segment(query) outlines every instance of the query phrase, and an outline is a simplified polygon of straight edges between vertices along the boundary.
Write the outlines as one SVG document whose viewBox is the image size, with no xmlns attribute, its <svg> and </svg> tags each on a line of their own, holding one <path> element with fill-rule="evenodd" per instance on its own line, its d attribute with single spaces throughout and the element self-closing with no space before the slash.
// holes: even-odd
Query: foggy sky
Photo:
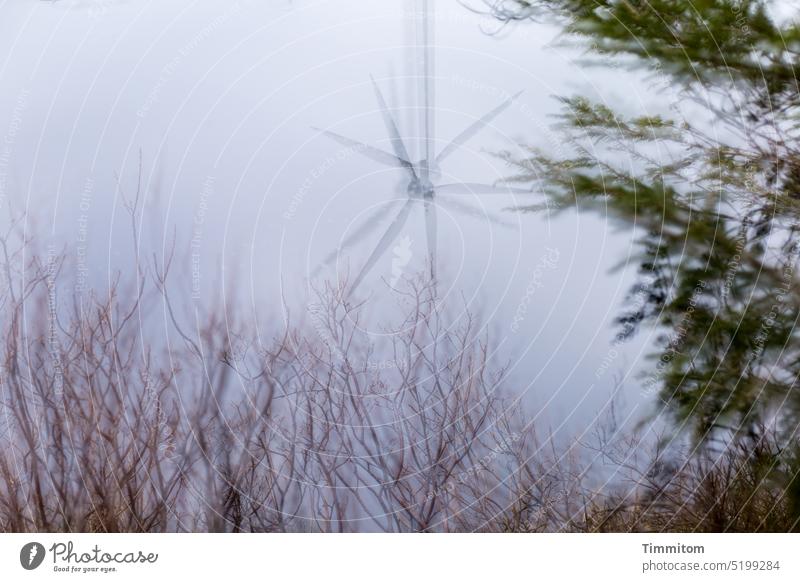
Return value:
<svg viewBox="0 0 800 582">
<path fill-rule="evenodd" d="M 102 286 L 116 269 L 130 268 L 130 237 L 121 197 L 135 193 L 141 150 L 147 250 L 164 253 L 175 230 L 180 267 L 186 274 L 177 301 L 189 309 L 197 296 L 209 297 L 221 289 L 238 298 L 260 327 L 279 327 L 287 312 L 303 314 L 309 301 L 309 273 L 362 220 L 366 211 L 405 196 L 402 172 L 364 159 L 318 134 L 313 127 L 330 129 L 384 149 L 390 148 L 370 82 L 372 73 L 400 119 L 401 131 L 416 145 L 411 25 L 402 2 L 67 1 L 0 0 L 0 211 L 5 222 L 11 214 L 27 213 L 26 228 L 44 242 L 63 244 L 84 255 L 87 281 Z M 612 346 L 614 316 L 625 300 L 634 269 L 610 270 L 631 260 L 633 236 L 599 216 L 568 211 L 555 217 L 512 212 L 510 206 L 544 201 L 535 191 L 528 199 L 503 196 L 464 199 L 479 211 L 475 218 L 442 212 L 439 227 L 439 262 L 444 294 L 460 310 L 463 303 L 484 316 L 499 347 L 496 357 L 513 363 L 508 386 L 550 425 L 577 435 L 607 402 L 616 374 L 625 376 L 627 411 L 639 418 L 651 403 L 638 390 L 636 374 L 650 339 L 644 336 L 625 346 Z M 520 89 L 522 97 L 442 166 L 442 181 L 494 182 L 514 172 L 491 154 L 526 142 L 556 152 L 560 141 L 549 128 L 559 107 L 553 96 L 578 92 L 598 97 L 623 110 L 662 112 L 669 105 L 656 98 L 639 76 L 622 70 L 584 69 L 574 62 L 579 52 L 552 45 L 558 30 L 530 22 L 491 36 L 496 23 L 469 12 L 455 2 L 439 2 L 436 26 L 436 138 L 440 147 L 464 127 Z M 422 213 L 415 211 L 402 235 L 410 240 L 409 275 L 424 268 L 426 253 Z M 392 275 L 392 257 L 387 255 L 364 284 L 379 306 L 393 304 L 384 280 Z M 357 270 L 379 238 L 380 228 L 359 248 L 343 257 L 338 267 Z M 485 210 L 516 225 L 505 229 L 480 218 Z M 333 266 L 321 274 L 335 279 Z"/>
</svg>

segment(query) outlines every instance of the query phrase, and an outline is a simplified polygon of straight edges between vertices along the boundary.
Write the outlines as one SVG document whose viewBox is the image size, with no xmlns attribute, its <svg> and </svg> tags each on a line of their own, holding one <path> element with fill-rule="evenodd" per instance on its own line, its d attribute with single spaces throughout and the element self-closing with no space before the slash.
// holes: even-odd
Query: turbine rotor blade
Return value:
<svg viewBox="0 0 800 582">
<path fill-rule="evenodd" d="M 367 260 L 364 266 L 354 281 L 351 287 L 351 291 L 355 290 L 361 282 L 388 248 L 391 243 L 396 237 L 406 222 L 415 200 L 407 200 L 383 235 L 373 251 Z"/>
<path fill-rule="evenodd" d="M 487 194 L 532 194 L 531 190 L 506 186 L 498 186 L 489 184 L 473 183 L 453 183 L 449 184 L 439 185 L 435 187 L 436 194 L 478 195 Z"/>
<path fill-rule="evenodd" d="M 394 200 L 383 207 L 376 210 L 368 217 L 364 223 L 357 228 L 347 237 L 342 242 L 333 252 L 329 253 L 321 263 L 312 271 L 311 276 L 316 276 L 323 267 L 330 264 L 333 260 L 347 249 L 364 238 L 378 227 L 380 223 L 394 206 Z"/>
<path fill-rule="evenodd" d="M 446 145 L 436 158 L 436 162 L 440 163 L 488 124 L 508 107 L 521 95 L 522 90 L 508 98 L 498 106 L 470 125 L 453 139 L 451 142 Z"/>
<path fill-rule="evenodd" d="M 372 75 L 370 77 L 381 111 L 385 127 L 389 135 L 393 150 L 397 158 L 405 161 L 404 167 L 409 171 L 413 178 L 417 178 L 415 170 L 413 166 L 410 162 L 410 158 L 395 121 L 391 113 L 380 89 L 377 83 Z"/>
<path fill-rule="evenodd" d="M 494 215 L 486 212 L 481 212 L 479 209 L 467 204 L 464 204 L 456 200 L 448 198 L 442 198 L 437 202 L 447 208 L 462 214 L 462 215 L 479 220 L 484 220 L 506 228 L 514 228 L 518 226 L 513 223 L 505 221 Z"/>
<path fill-rule="evenodd" d="M 422 168 L 423 179 L 428 180 L 430 175 L 430 170 L 434 165 L 436 156 L 434 151 L 435 115 L 435 52 L 434 48 L 435 18 L 435 3 L 424 0 L 422 9 L 421 18 L 417 22 L 421 44 L 421 55 L 422 83 L 420 87 L 422 92 L 423 114 L 421 125 L 424 141 L 423 145 L 425 162 Z"/>
<path fill-rule="evenodd" d="M 347 137 L 332 131 L 316 128 L 312 128 L 338 143 L 354 149 L 365 156 L 384 165 L 407 168 L 411 165 L 409 161 L 404 159 L 399 158 L 394 155 L 359 141 Z"/>
</svg>

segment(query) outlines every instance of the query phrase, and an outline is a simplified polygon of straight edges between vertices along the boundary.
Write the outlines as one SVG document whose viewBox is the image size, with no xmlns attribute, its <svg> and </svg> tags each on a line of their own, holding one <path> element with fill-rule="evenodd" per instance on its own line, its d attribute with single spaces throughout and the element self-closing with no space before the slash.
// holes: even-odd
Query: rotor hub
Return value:
<svg viewBox="0 0 800 582">
<path fill-rule="evenodd" d="M 407 190 L 410 197 L 420 198 L 424 198 L 428 199 L 433 198 L 434 192 L 434 185 L 429 179 L 415 178 L 409 183 Z"/>
</svg>

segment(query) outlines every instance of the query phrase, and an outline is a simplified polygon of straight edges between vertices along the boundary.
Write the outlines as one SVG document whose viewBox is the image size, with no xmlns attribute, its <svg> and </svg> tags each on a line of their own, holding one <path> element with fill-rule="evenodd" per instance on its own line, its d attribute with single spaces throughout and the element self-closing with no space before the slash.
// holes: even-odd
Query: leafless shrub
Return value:
<svg viewBox="0 0 800 582">
<path fill-rule="evenodd" d="M 137 263 L 129 278 L 117 277 L 108 289 L 73 297 L 68 294 L 66 254 L 55 249 L 33 254 L 30 240 L 15 240 L 11 231 L 0 240 L 2 364 L 0 379 L 0 531 L 525 531 L 789 531 L 797 528 L 789 490 L 797 486 L 771 435 L 730 443 L 722 453 L 669 454 L 657 448 L 646 454 L 641 442 L 628 434 L 592 447 L 579 443 L 559 446 L 552 437 L 541 439 L 514 398 L 505 367 L 494 353 L 491 334 L 472 313 L 439 300 L 435 284 L 422 278 L 411 281 L 401 297 L 403 319 L 374 337 L 359 329 L 370 305 L 351 301 L 344 286 L 320 288 L 311 317 L 280 329 L 257 330 L 235 305 L 210 305 L 193 320 L 183 317 L 170 292 L 171 257 L 162 265 Z M 601 457 L 616 467 L 614 480 L 599 479 L 592 462 Z"/>
<path fill-rule="evenodd" d="M 326 287 L 318 292 L 319 319 L 289 328 L 267 342 L 229 306 L 210 306 L 192 333 L 181 319 L 168 291 L 170 265 L 137 266 L 129 282 L 120 276 L 105 293 L 94 292 L 69 304 L 60 296 L 65 254 L 49 250 L 46 257 L 10 253 L 11 242 L 6 238 L 3 338 L 2 421 L 0 464 L 0 527 L 13 531 L 386 531 L 459 530 L 483 527 L 503 509 L 516 484 L 503 469 L 526 434 L 511 421 L 513 412 L 500 394 L 505 369 L 489 358 L 489 336 L 469 313 L 451 313 L 437 302 L 435 284 L 418 279 L 404 295 L 405 319 L 375 342 L 357 330 L 365 306 L 350 304 L 341 288 Z M 163 330 L 152 315 L 158 308 L 168 316 L 170 330 Z"/>
<path fill-rule="evenodd" d="M 778 532 L 797 531 L 798 520 L 793 498 L 796 488 L 797 466 L 782 452 L 776 433 L 765 429 L 759 434 L 720 443 L 719 450 L 700 448 L 688 451 L 666 447 L 659 442 L 646 448 L 639 439 L 629 435 L 610 447 L 598 451 L 605 460 L 616 468 L 622 477 L 615 492 L 594 495 L 585 512 L 585 518 L 579 527 L 583 531 L 706 532 Z"/>
</svg>

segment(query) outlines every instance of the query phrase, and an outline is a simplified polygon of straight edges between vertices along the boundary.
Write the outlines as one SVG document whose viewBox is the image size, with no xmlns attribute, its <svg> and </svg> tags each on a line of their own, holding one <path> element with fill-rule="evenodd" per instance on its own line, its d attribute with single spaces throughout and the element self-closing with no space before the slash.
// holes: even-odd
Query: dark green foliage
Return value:
<svg viewBox="0 0 800 582">
<path fill-rule="evenodd" d="M 679 98 L 671 118 L 658 115 L 630 117 L 580 96 L 565 98 L 557 125 L 570 149 L 555 158 L 531 147 L 529 156 L 502 155 L 519 169 L 514 181 L 539 183 L 548 204 L 521 208 L 526 211 L 575 207 L 600 212 L 637 231 L 639 278 L 619 316 L 620 338 L 630 337 L 645 323 L 660 329 L 652 367 L 642 382 L 657 393 L 678 428 L 689 428 L 697 444 L 757 438 L 765 424 L 776 427 L 779 459 L 766 473 L 792 495 L 796 515 L 800 515 L 800 491 L 797 481 L 797 431 L 800 424 L 800 337 L 796 325 L 800 309 L 797 227 L 800 210 L 799 94 L 795 72 L 800 46 L 800 28 L 772 17 L 770 5 L 753 1 L 611 1 L 545 0 L 494 4 L 503 19 L 550 16 L 560 19 L 569 39 L 581 41 L 591 53 L 645 69 Z"/>
</svg>

